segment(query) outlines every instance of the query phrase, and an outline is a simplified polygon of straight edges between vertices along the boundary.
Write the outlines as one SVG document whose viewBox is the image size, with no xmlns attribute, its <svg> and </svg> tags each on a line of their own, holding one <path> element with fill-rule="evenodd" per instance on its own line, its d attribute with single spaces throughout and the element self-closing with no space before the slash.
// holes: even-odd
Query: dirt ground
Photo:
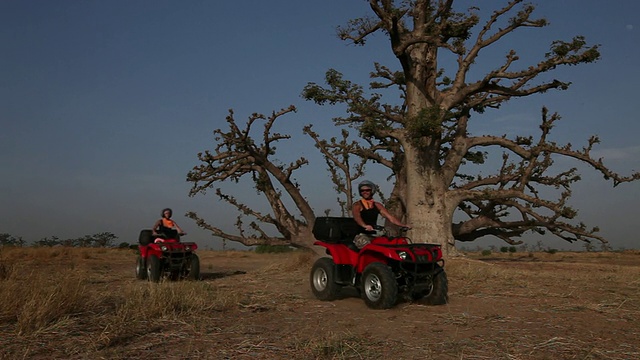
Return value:
<svg viewBox="0 0 640 360">
<path fill-rule="evenodd" d="M 369 310 L 353 289 L 343 289 L 342 299 L 324 303 L 314 298 L 309 285 L 309 272 L 313 259 L 296 253 L 274 254 L 203 251 L 201 257 L 202 281 L 187 286 L 214 286 L 217 293 L 236 293 L 228 305 L 212 311 L 181 312 L 180 316 L 151 319 L 145 324 L 132 324 L 132 330 L 106 342 L 99 340 L 106 334 L 98 316 L 94 319 L 69 319 L 74 324 L 53 326 L 31 335 L 17 335 L 11 324 L 0 326 L 0 358 L 38 358 L 243 359 L 596 359 L 640 359 L 640 252 L 611 253 L 499 254 L 484 256 L 469 254 L 464 258 L 449 259 L 445 266 L 449 280 L 449 304 L 440 306 L 429 306 L 419 303 L 401 302 L 389 310 Z M 101 271 L 102 277 L 95 286 L 108 286 L 116 295 L 122 286 L 146 288 L 150 286 L 167 287 L 172 283 L 149 284 L 134 279 L 135 254 L 126 253 L 121 255 L 104 255 L 108 260 L 97 257 L 82 264 Z"/>
</svg>

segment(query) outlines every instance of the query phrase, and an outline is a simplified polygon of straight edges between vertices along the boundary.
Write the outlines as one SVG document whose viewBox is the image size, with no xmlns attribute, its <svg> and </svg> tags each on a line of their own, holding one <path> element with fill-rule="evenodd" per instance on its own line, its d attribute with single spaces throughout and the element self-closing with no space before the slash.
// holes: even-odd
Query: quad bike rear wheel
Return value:
<svg viewBox="0 0 640 360">
<path fill-rule="evenodd" d="M 149 281 L 154 282 L 159 282 L 161 277 L 161 266 L 160 259 L 155 255 L 149 255 L 146 266 L 147 272 L 147 277 Z"/>
<path fill-rule="evenodd" d="M 146 269 L 144 260 L 141 255 L 138 255 L 136 265 L 136 278 L 140 280 L 146 280 L 147 278 L 147 269 Z"/>
<path fill-rule="evenodd" d="M 336 299 L 340 290 L 340 286 L 335 281 L 335 266 L 333 260 L 325 257 L 317 260 L 312 267 L 310 275 L 310 282 L 312 290 L 317 299 L 324 301 L 331 301 Z"/>
<path fill-rule="evenodd" d="M 373 262 L 366 267 L 363 273 L 361 285 L 362 286 L 361 295 L 368 307 L 375 309 L 387 309 L 393 307 L 397 301 L 398 289 L 394 274 L 390 267 L 383 263 L 377 262 Z"/>
</svg>

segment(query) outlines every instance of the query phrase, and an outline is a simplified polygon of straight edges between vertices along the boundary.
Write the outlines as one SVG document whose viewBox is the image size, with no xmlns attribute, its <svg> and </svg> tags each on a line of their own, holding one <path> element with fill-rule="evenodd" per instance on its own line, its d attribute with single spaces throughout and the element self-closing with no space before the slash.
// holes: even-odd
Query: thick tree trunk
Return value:
<svg viewBox="0 0 640 360">
<path fill-rule="evenodd" d="M 395 172 L 395 179 L 396 181 L 389 197 L 384 205 L 391 214 L 402 221 L 407 223 L 407 219 L 406 215 L 407 213 L 406 204 L 405 200 L 407 191 L 406 187 L 407 185 L 405 171 L 401 169 Z M 393 225 L 389 221 L 385 222 L 385 226 Z"/>
<path fill-rule="evenodd" d="M 406 175 L 406 207 L 408 222 L 412 227 L 409 235 L 415 243 L 436 243 L 442 245 L 443 253 L 447 256 L 457 254 L 452 233 L 452 223 L 455 206 L 447 203 L 446 196 L 449 184 L 445 182 L 439 168 L 439 132 L 417 134 L 405 133 L 400 139 L 404 150 Z M 407 78 L 407 122 L 417 121 L 422 110 L 435 106 L 438 100 L 435 83 L 437 73 L 436 68 L 437 47 L 432 47 L 423 44 L 413 46 L 409 56 L 399 57 L 406 74 L 410 74 Z"/>
<path fill-rule="evenodd" d="M 414 243 L 434 243 L 442 245 L 442 249 L 445 256 L 457 255 L 452 230 L 453 213 L 456 206 L 447 202 L 446 192 L 448 187 L 444 180 L 437 170 L 430 169 L 423 164 L 412 163 L 407 165 L 407 207 L 408 223 L 413 227 L 409 234 Z M 408 154 L 407 159 L 418 159 L 422 157 L 408 153 L 419 151 L 411 146 L 407 146 L 404 151 Z"/>
<path fill-rule="evenodd" d="M 309 250 L 318 256 L 324 256 L 326 255 L 324 247 L 313 245 L 316 240 L 312 232 L 312 227 L 299 227 L 299 233 L 291 240 L 291 246 L 296 247 L 294 248 Z"/>
</svg>

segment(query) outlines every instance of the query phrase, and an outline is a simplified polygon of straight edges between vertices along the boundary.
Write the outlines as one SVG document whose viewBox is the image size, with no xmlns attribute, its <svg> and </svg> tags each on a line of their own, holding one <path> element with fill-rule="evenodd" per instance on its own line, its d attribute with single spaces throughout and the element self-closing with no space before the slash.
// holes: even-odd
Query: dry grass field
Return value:
<svg viewBox="0 0 640 360">
<path fill-rule="evenodd" d="M 200 251 L 203 280 L 191 282 L 163 282 L 156 284 L 136 280 L 134 275 L 135 255 L 134 250 L 60 248 L 0 248 L 0 359 L 13 359 L 384 359 L 640 359 L 640 251 L 608 253 L 521 253 L 488 255 L 468 254 L 466 258 L 450 259 L 445 266 L 449 279 L 450 303 L 441 307 L 404 302 L 389 310 L 369 310 L 353 291 L 346 290 L 342 299 L 329 303 L 314 299 L 309 286 L 308 273 L 313 260 L 310 255 L 298 253 L 269 254 L 229 251 Z"/>
</svg>

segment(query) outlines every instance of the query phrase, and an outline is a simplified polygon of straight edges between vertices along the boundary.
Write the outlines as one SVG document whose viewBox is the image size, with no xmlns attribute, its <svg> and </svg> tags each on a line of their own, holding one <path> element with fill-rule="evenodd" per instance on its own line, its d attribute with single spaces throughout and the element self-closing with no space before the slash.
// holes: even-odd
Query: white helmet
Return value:
<svg viewBox="0 0 640 360">
<path fill-rule="evenodd" d="M 360 192 L 361 188 L 366 187 L 368 187 L 372 189 L 372 195 L 375 194 L 375 193 L 377 186 L 372 182 L 368 180 L 364 180 L 358 184 L 358 192 Z"/>
</svg>

